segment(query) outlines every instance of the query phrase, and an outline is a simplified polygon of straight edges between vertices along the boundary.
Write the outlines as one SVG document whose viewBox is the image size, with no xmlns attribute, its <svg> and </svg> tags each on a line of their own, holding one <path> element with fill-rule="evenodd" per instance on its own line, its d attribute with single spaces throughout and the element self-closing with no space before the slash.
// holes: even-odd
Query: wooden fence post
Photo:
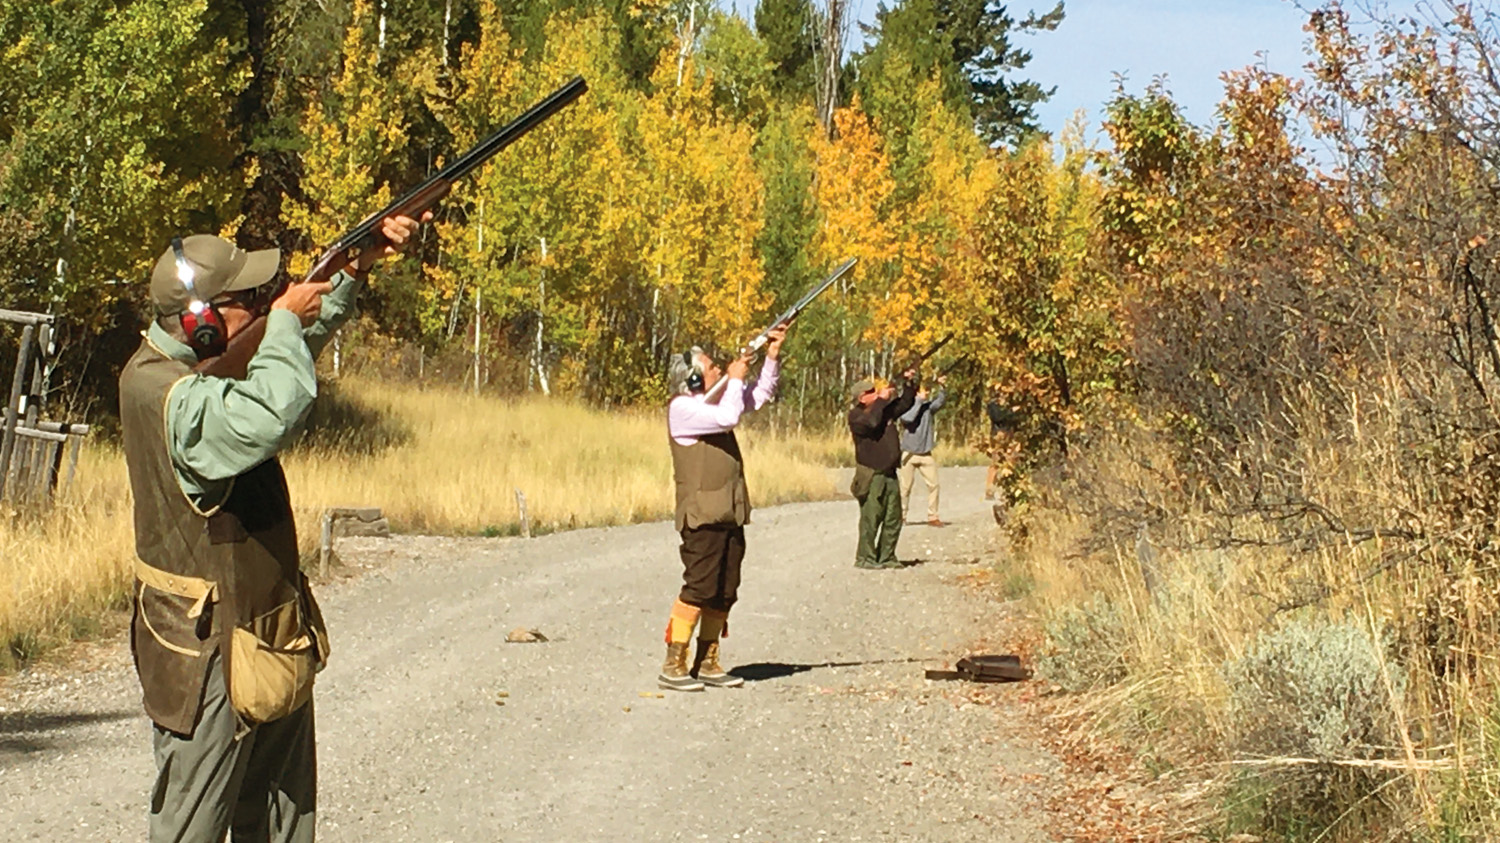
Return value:
<svg viewBox="0 0 1500 843">
<path fill-rule="evenodd" d="M 0 432 L 0 501 L 5 498 L 7 481 L 10 473 L 12 455 L 15 448 L 16 429 L 20 420 L 20 410 L 19 405 L 28 367 L 30 350 L 35 330 L 34 325 L 26 324 L 23 330 L 8 402 L 5 408 L 3 432 Z"/>
<path fill-rule="evenodd" d="M 519 527 L 521 538 L 531 538 L 531 529 L 527 509 L 525 495 L 519 488 L 515 488 L 515 494 L 518 508 L 519 518 Z"/>
</svg>

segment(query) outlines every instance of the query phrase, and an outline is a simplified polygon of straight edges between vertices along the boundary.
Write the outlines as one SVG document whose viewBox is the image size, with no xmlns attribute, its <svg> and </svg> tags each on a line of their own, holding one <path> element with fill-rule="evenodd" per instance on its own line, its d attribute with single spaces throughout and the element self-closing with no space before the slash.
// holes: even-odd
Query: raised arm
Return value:
<svg viewBox="0 0 1500 843">
<path fill-rule="evenodd" d="M 738 379 L 730 379 L 718 404 L 710 404 L 694 396 L 682 395 L 673 399 L 669 406 L 669 433 L 676 438 L 696 437 L 729 431 L 736 427 L 744 411 L 744 398 L 747 391 L 743 382 Z"/>
<path fill-rule="evenodd" d="M 902 393 L 894 399 L 887 409 L 887 418 L 902 416 L 908 411 L 912 409 L 916 401 L 916 394 L 918 390 L 919 384 L 914 372 L 908 371 Z"/>
<path fill-rule="evenodd" d="M 909 426 L 917 424 L 924 410 L 928 408 L 930 402 L 922 401 L 915 401 L 910 409 L 901 414 L 900 418 L 903 423 Z"/>
<path fill-rule="evenodd" d="M 358 314 L 357 297 L 365 286 L 362 277 L 341 270 L 331 281 L 334 288 L 323 297 L 322 310 L 316 322 L 304 330 L 304 338 L 313 357 L 317 358 L 339 328 Z"/>
<path fill-rule="evenodd" d="M 313 403 L 318 392 L 312 356 L 303 338 L 303 327 L 294 312 L 274 309 L 268 316 L 265 335 L 250 361 L 244 379 L 191 375 L 175 384 L 168 395 L 167 429 L 169 453 L 183 491 L 193 498 L 213 497 L 225 482 L 276 455 L 287 443 Z"/>
</svg>

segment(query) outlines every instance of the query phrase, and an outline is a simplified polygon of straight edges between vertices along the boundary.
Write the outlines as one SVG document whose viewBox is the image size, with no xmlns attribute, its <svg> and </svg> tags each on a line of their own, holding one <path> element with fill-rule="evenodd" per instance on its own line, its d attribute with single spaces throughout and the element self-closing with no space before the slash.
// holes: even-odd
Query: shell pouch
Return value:
<svg viewBox="0 0 1500 843">
<path fill-rule="evenodd" d="M 856 465 L 850 488 L 851 495 L 862 503 L 869 492 L 874 476 L 874 470 L 862 465 Z"/>
<path fill-rule="evenodd" d="M 247 721 L 258 724 L 273 721 L 294 713 L 310 699 L 315 675 L 326 662 L 329 652 L 321 614 L 305 582 L 300 596 L 234 628 L 231 633 L 228 678 L 230 700 L 235 710 Z"/>
</svg>

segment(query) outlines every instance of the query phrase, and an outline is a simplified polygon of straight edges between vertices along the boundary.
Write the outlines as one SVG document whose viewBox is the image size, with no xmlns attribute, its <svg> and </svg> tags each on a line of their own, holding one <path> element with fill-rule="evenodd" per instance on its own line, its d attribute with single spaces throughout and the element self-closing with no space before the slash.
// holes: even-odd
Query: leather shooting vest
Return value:
<svg viewBox="0 0 1500 843">
<path fill-rule="evenodd" d="M 742 455 L 734 432 L 724 432 L 700 437 L 693 445 L 682 445 L 669 435 L 673 459 L 676 494 L 675 524 L 678 531 L 710 525 L 742 525 L 749 523 L 751 510 L 744 476 Z"/>
<path fill-rule="evenodd" d="M 188 736 L 195 728 L 209 659 L 217 650 L 227 677 L 230 668 L 229 636 L 235 625 L 250 622 L 294 601 L 305 607 L 310 599 L 300 568 L 294 522 L 284 475 L 275 457 L 233 479 L 222 500 L 194 503 L 183 491 L 173 470 L 167 444 L 166 405 L 173 384 L 193 375 L 188 365 L 167 355 L 146 340 L 126 365 L 120 379 L 121 427 L 134 504 L 137 564 L 130 638 L 147 714 L 162 728 Z"/>
</svg>

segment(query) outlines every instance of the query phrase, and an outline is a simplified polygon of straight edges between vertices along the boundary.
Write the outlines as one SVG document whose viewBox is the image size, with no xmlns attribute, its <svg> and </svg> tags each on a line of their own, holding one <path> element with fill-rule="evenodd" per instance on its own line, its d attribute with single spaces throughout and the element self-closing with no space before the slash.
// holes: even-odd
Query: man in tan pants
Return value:
<svg viewBox="0 0 1500 843">
<path fill-rule="evenodd" d="M 945 376 L 938 376 L 939 389 L 931 396 L 925 388 L 919 391 L 912 407 L 900 417 L 901 427 L 900 436 L 902 455 L 898 474 L 903 513 L 910 522 L 910 498 L 916 473 L 920 472 L 928 491 L 927 514 L 926 524 L 935 527 L 946 526 L 939 517 L 939 498 L 938 465 L 932 454 L 935 447 L 935 413 L 944 406 L 946 399 Z"/>
</svg>

